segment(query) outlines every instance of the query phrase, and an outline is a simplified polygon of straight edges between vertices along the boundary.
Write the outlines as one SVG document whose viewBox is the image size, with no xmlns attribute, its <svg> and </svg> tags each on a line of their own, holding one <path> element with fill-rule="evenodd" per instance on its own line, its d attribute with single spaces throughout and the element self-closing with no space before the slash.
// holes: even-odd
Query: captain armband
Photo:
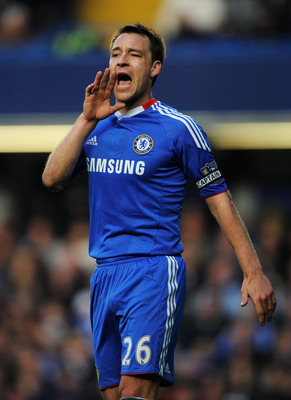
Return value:
<svg viewBox="0 0 291 400">
<path fill-rule="evenodd" d="M 220 171 L 218 170 L 214 170 L 216 171 L 211 172 L 196 182 L 198 189 L 201 189 L 211 184 L 215 184 L 221 182 L 221 180 L 222 176 Z"/>
</svg>

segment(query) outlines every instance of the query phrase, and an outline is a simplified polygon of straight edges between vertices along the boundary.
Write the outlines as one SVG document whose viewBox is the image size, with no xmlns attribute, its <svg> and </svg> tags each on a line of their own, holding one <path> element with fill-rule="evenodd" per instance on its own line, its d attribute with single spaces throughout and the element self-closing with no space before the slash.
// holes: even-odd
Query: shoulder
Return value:
<svg viewBox="0 0 291 400">
<path fill-rule="evenodd" d="M 194 118 L 190 116 L 179 111 L 178 110 L 159 101 L 157 101 L 153 106 L 153 108 L 159 116 L 160 121 L 163 125 L 167 135 L 174 139 L 181 141 L 185 141 L 198 147 L 208 151 L 211 151 L 207 136 L 203 129 L 197 122 Z"/>
<path fill-rule="evenodd" d="M 180 132 L 186 129 L 186 130 L 190 128 L 194 121 L 191 117 L 184 114 L 180 112 L 176 109 L 165 104 L 159 101 L 157 101 L 152 107 L 156 114 L 155 118 L 158 118 L 161 123 L 167 126 L 167 128 L 173 130 L 173 132 Z"/>
</svg>

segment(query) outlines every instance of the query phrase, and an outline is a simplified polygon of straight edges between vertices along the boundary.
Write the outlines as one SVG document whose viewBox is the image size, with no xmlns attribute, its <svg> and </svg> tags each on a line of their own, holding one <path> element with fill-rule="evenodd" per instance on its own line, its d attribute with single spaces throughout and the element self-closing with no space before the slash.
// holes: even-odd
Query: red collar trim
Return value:
<svg viewBox="0 0 291 400">
<path fill-rule="evenodd" d="M 153 98 L 151 99 L 144 104 L 142 106 L 144 110 L 148 109 L 149 108 L 158 101 L 154 98 Z"/>
</svg>

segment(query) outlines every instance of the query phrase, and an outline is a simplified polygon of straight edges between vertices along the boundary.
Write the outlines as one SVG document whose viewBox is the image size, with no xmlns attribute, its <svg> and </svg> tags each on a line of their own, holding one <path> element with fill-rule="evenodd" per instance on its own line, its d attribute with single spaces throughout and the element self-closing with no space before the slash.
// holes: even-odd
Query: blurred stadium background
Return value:
<svg viewBox="0 0 291 400">
<path fill-rule="evenodd" d="M 48 154 L 68 131 L 82 108 L 84 89 L 94 78 L 96 71 L 105 68 L 108 62 L 108 41 L 113 30 L 120 25 L 139 21 L 158 29 L 167 39 L 168 53 L 163 72 L 154 88 L 155 97 L 193 116 L 206 130 L 220 166 L 253 239 L 267 274 L 275 288 L 279 305 L 273 323 L 262 328 L 258 325 L 252 304 L 240 310 L 240 287 L 242 276 L 233 253 L 192 185 L 187 186 L 184 215 L 181 226 L 188 270 L 188 296 L 181 334 L 176 354 L 176 386 L 161 391 L 160 400 L 286 400 L 291 398 L 291 224 L 290 152 L 291 144 L 291 7 L 290 0 L 150 0 L 146 2 L 105 0 L 1 0 L 0 5 L 0 340 L 0 400 L 92 400 L 98 398 L 89 323 L 89 278 L 95 266 L 87 254 L 88 220 L 86 174 L 81 175 L 63 193 L 50 193 L 41 185 L 41 174 Z"/>
</svg>

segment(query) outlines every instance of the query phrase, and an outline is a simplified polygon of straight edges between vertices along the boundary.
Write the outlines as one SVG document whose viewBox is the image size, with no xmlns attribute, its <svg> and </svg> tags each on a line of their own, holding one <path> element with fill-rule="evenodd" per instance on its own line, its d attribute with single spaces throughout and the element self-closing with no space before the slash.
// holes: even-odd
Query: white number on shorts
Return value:
<svg viewBox="0 0 291 400">
<path fill-rule="evenodd" d="M 150 343 L 150 336 L 143 336 L 138 342 L 137 347 L 136 345 L 136 350 L 135 354 L 137 362 L 141 365 L 144 365 L 148 363 L 151 357 L 151 350 L 149 346 L 144 344 L 146 343 Z"/>
<path fill-rule="evenodd" d="M 131 337 L 125 337 L 123 341 L 124 346 L 125 345 L 128 345 L 126 353 L 122 361 L 122 365 L 126 366 L 130 365 L 131 359 L 129 357 L 130 351 L 131 353 L 132 345 L 132 341 Z"/>
<path fill-rule="evenodd" d="M 137 361 L 140 365 L 144 365 L 148 363 L 151 357 L 151 350 L 149 346 L 144 343 L 150 343 L 150 336 L 146 335 L 148 336 L 143 336 L 138 342 L 136 347 L 135 356 Z M 129 357 L 132 347 L 133 343 L 132 342 L 132 338 L 128 336 L 128 337 L 124 337 L 123 344 L 128 346 L 127 347 L 126 353 L 122 361 L 122 365 L 125 366 L 129 366 L 131 362 L 131 360 Z"/>
</svg>

